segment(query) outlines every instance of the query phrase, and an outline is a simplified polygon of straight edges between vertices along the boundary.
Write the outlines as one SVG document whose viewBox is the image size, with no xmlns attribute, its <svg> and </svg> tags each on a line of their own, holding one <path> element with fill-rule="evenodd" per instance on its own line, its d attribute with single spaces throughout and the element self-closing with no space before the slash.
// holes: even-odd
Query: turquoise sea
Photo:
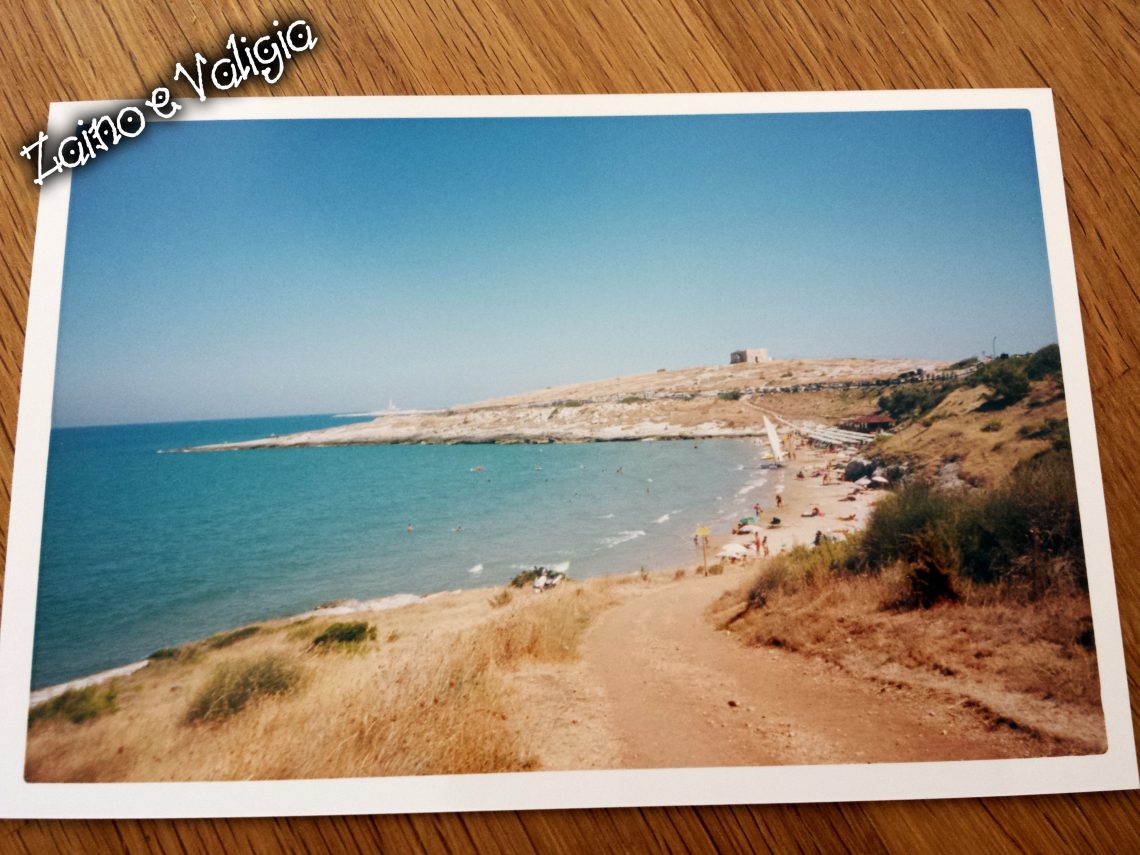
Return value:
<svg viewBox="0 0 1140 855">
<path fill-rule="evenodd" d="M 572 577 L 678 566 L 698 558 L 691 537 L 700 522 L 720 530 L 774 496 L 773 473 L 759 468 L 762 449 L 754 440 L 627 442 L 554 445 L 353 446 L 160 455 L 160 450 L 288 433 L 346 423 L 335 415 L 58 429 L 51 436 L 36 618 L 33 689 L 140 660 L 157 650 L 245 623 L 307 611 L 323 601 L 501 585 L 527 566 L 567 563 Z"/>
</svg>

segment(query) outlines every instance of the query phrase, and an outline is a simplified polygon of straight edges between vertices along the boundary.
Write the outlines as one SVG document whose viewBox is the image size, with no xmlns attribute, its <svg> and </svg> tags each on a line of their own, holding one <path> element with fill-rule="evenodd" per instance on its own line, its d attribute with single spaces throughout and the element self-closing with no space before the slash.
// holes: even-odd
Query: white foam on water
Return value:
<svg viewBox="0 0 1140 855">
<path fill-rule="evenodd" d="M 642 530 L 627 530 L 611 537 L 603 538 L 603 542 L 607 548 L 612 548 L 623 543 L 629 542 L 638 538 L 646 535 L 646 532 Z"/>
<path fill-rule="evenodd" d="M 667 513 L 662 515 L 655 520 L 655 523 L 662 524 L 668 521 L 671 517 L 671 513 Z"/>
<path fill-rule="evenodd" d="M 610 519 L 614 518 L 614 513 L 609 513 L 611 514 L 601 515 L 597 518 L 599 519 Z"/>
<path fill-rule="evenodd" d="M 482 563 L 479 563 L 468 569 L 468 573 L 474 575 L 480 574 L 483 572 L 484 566 Z"/>
<path fill-rule="evenodd" d="M 49 700 L 69 690 L 77 690 L 104 683 L 117 677 L 129 676 L 149 664 L 149 660 L 142 660 L 58 685 L 47 687 L 31 692 L 30 699 L 31 707 Z"/>
<path fill-rule="evenodd" d="M 371 612 L 378 611 L 383 611 L 404 606 L 425 599 L 420 595 L 402 593 L 384 597 L 362 601 L 354 599 L 341 600 L 330 606 L 309 611 L 294 616 L 294 620 L 316 616 L 342 615 L 365 611 Z"/>
</svg>

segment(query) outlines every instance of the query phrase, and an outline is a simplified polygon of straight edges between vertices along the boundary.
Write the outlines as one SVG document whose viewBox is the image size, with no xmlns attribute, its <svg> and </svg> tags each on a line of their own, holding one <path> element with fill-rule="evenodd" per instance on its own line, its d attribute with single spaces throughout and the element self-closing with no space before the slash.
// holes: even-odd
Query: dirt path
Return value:
<svg viewBox="0 0 1140 855">
<path fill-rule="evenodd" d="M 993 729 L 951 697 L 915 689 L 889 688 L 854 678 L 832 665 L 781 650 L 746 648 L 726 632 L 715 630 L 703 614 L 723 591 L 741 584 L 739 574 L 660 583 L 638 592 L 599 616 L 583 640 L 580 663 L 521 672 L 515 682 L 524 733 L 548 735 L 530 745 L 543 769 L 626 768 L 885 762 L 1031 756 L 1041 752 L 1027 735 Z"/>
</svg>

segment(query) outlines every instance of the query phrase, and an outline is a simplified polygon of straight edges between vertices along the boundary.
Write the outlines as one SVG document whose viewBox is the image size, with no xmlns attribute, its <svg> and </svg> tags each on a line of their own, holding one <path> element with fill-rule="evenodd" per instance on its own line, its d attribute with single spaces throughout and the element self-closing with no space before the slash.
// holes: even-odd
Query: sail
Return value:
<svg viewBox="0 0 1140 855">
<path fill-rule="evenodd" d="M 781 447 L 780 441 L 775 427 L 768 417 L 764 415 L 764 424 L 775 461 L 781 463 L 784 459 L 784 453 Z"/>
</svg>

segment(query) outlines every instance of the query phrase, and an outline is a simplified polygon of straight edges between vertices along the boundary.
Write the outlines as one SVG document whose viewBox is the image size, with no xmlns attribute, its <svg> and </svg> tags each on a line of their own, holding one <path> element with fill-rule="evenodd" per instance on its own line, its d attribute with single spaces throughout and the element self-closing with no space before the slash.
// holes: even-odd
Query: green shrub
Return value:
<svg viewBox="0 0 1140 855">
<path fill-rule="evenodd" d="M 936 407 L 956 385 L 948 383 L 936 386 L 921 384 L 902 386 L 879 398 L 878 403 L 879 410 L 888 414 L 896 420 L 920 417 Z"/>
<path fill-rule="evenodd" d="M 366 641 L 376 638 L 376 628 L 361 620 L 356 622 L 339 622 L 331 624 L 312 641 L 312 647 L 328 647 L 332 645 L 359 645 Z"/>
<path fill-rule="evenodd" d="M 706 575 L 715 576 L 724 574 L 724 564 L 718 563 L 707 567 Z"/>
<path fill-rule="evenodd" d="M 261 627 L 257 625 L 253 625 L 226 632 L 215 635 L 206 640 L 206 644 L 211 648 L 217 649 L 226 647 L 251 636 L 259 632 Z"/>
<path fill-rule="evenodd" d="M 1026 374 L 1030 380 L 1038 380 L 1051 375 L 1059 375 L 1062 370 L 1059 348 L 1058 344 L 1050 344 L 1035 352 L 1029 359 L 1026 366 Z"/>
<path fill-rule="evenodd" d="M 1027 360 L 1020 357 L 1010 357 L 995 360 L 982 367 L 969 378 L 974 385 L 981 384 L 988 386 L 991 391 L 988 397 L 993 406 L 1007 406 L 1024 397 L 1029 392 L 1029 381 L 1024 365 Z"/>
<path fill-rule="evenodd" d="M 1063 558 L 1071 564 L 1075 581 L 1085 585 L 1083 546 L 1071 453 L 1064 449 L 1048 451 L 1019 463 L 1006 483 L 977 503 L 963 522 L 959 540 L 962 554 L 962 573 L 972 580 L 982 582 L 1006 581 L 1034 573 L 1051 558 Z"/>
<path fill-rule="evenodd" d="M 1061 419 L 1049 418 L 1036 428 L 1025 425 L 1019 428 L 1018 433 L 1019 437 L 1029 439 L 1043 439 L 1048 441 L 1054 450 L 1067 450 L 1071 448 L 1071 442 L 1068 427 L 1068 419 Z"/>
<path fill-rule="evenodd" d="M 717 394 L 718 399 L 726 401 L 737 401 L 741 399 L 742 395 L 741 390 L 732 390 L 722 391 Z"/>
<path fill-rule="evenodd" d="M 117 691 L 113 683 L 108 685 L 93 685 L 80 689 L 69 689 L 49 700 L 35 706 L 29 712 L 29 724 L 53 718 L 65 718 L 75 724 L 79 724 L 116 709 Z"/>
<path fill-rule="evenodd" d="M 981 432 L 995 432 L 1001 429 L 1003 423 L 999 420 L 991 420 L 983 425 L 981 428 Z"/>
<path fill-rule="evenodd" d="M 207 721 L 226 718 L 239 712 L 250 702 L 260 697 L 282 695 L 294 689 L 300 680 L 300 674 L 297 669 L 279 657 L 269 656 L 257 660 L 229 663 L 219 666 L 208 684 L 198 695 L 187 714 L 187 722 Z"/>
<path fill-rule="evenodd" d="M 959 497 L 938 491 L 928 484 L 912 482 L 885 498 L 876 505 L 861 539 L 856 563 L 863 569 L 874 572 L 886 565 L 899 560 L 909 560 L 914 539 L 922 531 L 950 527 L 959 514 L 963 500 Z"/>
<path fill-rule="evenodd" d="M 642 396 L 632 395 L 624 397 L 620 401 L 621 404 L 638 404 L 646 402 L 646 398 Z"/>
</svg>

